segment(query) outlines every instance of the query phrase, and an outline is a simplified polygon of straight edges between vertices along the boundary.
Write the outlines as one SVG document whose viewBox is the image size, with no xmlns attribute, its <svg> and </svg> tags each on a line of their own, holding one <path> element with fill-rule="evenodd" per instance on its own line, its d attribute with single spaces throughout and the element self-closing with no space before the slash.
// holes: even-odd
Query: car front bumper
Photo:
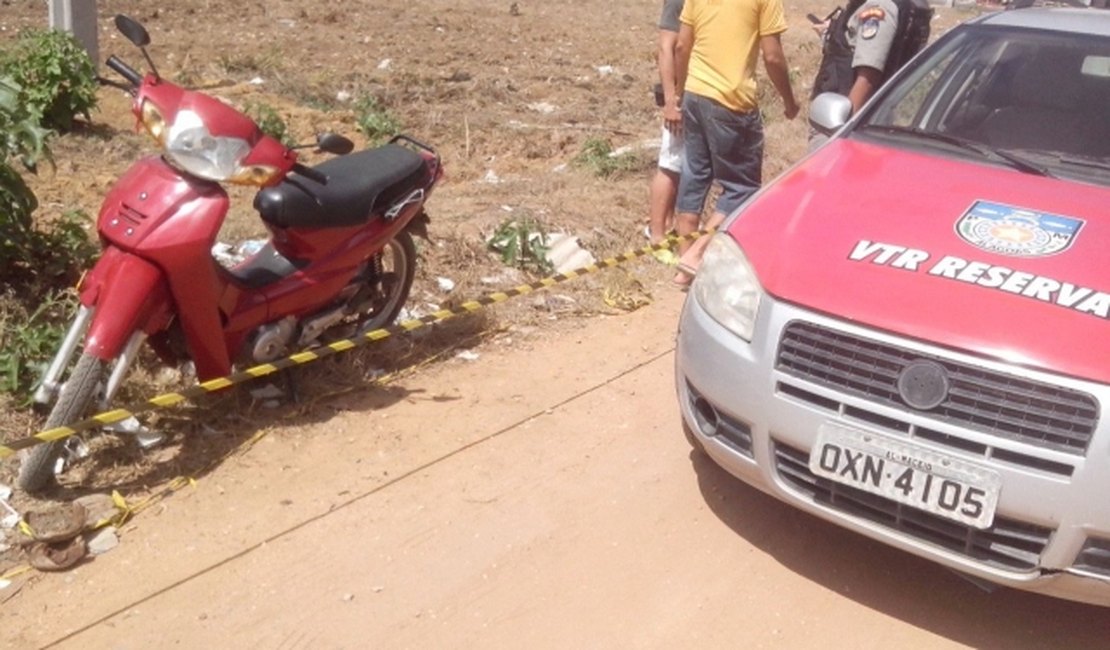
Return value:
<svg viewBox="0 0 1110 650">
<path fill-rule="evenodd" d="M 764 296 L 751 344 L 718 325 L 691 294 L 682 313 L 678 335 L 676 361 L 676 390 L 685 422 L 710 457 L 731 474 L 793 506 L 864 535 L 988 582 L 1072 600 L 1110 606 L 1110 479 L 1110 429 L 1103 418 L 1096 419 L 1084 449 L 1065 449 L 1027 438 L 1001 436 L 882 400 L 816 376 L 804 376 L 783 367 L 781 345 L 784 334 L 802 326 L 911 357 L 919 356 L 995 377 L 1011 376 L 1090 397 L 1095 410 L 1110 399 L 1110 388 L 987 360 L 834 319 Z M 833 422 L 909 443 L 998 472 L 1002 479 L 995 519 L 991 527 L 983 531 L 846 487 L 812 473 L 808 461 L 821 427 Z"/>
</svg>

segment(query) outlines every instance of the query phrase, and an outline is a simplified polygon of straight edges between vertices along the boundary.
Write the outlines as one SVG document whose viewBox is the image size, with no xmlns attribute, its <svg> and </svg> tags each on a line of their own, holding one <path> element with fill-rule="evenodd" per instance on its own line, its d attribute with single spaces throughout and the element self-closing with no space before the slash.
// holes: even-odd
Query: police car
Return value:
<svg viewBox="0 0 1110 650">
<path fill-rule="evenodd" d="M 804 511 L 980 580 L 1079 601 L 1110 606 L 1110 417 L 1102 417 L 1110 404 L 1110 10 L 1036 7 L 990 12 L 954 28 L 913 58 L 855 117 L 841 95 L 819 95 L 810 108 L 811 123 L 835 136 L 743 204 L 712 239 L 682 312 L 677 341 L 676 386 L 687 435 L 693 445 L 735 476 Z"/>
</svg>

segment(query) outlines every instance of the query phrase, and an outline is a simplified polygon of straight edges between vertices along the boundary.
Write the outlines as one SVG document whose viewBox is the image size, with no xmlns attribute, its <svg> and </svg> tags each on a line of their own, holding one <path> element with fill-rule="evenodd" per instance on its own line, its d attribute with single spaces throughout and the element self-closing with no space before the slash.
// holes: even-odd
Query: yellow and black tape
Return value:
<svg viewBox="0 0 1110 650">
<path fill-rule="evenodd" d="M 179 392 L 165 393 L 131 405 L 99 413 L 83 420 L 39 432 L 31 436 L 0 444 L 0 460 L 35 445 L 60 440 L 81 432 L 122 421 L 140 414 L 177 405 L 235 385 L 242 384 L 289 368 L 306 364 L 380 340 L 462 315 L 475 312 L 485 307 L 605 269 L 672 247 L 677 243 L 696 239 L 711 232 L 703 230 L 684 236 L 672 236 L 658 244 L 645 246 L 580 268 L 557 274 L 501 292 L 495 292 L 461 304 L 453 309 L 443 309 L 418 318 L 399 322 L 388 327 L 370 331 L 354 339 L 346 339 L 299 352 L 279 360 L 251 367 L 227 376 L 206 381 Z"/>
</svg>

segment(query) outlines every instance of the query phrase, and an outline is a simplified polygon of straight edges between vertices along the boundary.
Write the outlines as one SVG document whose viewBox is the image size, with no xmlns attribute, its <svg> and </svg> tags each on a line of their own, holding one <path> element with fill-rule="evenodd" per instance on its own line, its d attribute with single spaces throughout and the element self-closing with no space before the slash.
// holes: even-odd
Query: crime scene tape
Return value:
<svg viewBox="0 0 1110 650">
<path fill-rule="evenodd" d="M 0 460 L 35 445 L 61 440 L 78 433 L 102 426 L 113 424 L 153 410 L 168 408 L 232 386 L 249 382 L 289 368 L 306 364 L 380 340 L 462 315 L 475 312 L 485 307 L 628 262 L 652 253 L 670 248 L 683 241 L 690 241 L 712 233 L 712 229 L 702 230 L 683 236 L 672 235 L 659 244 L 649 245 L 575 269 L 554 275 L 504 291 L 491 293 L 464 303 L 453 309 L 442 309 L 416 319 L 411 319 L 365 333 L 356 338 L 342 340 L 298 352 L 282 359 L 248 368 L 230 375 L 205 381 L 178 392 L 165 393 L 134 404 L 99 413 L 77 422 L 41 431 L 30 436 L 0 444 Z"/>
</svg>

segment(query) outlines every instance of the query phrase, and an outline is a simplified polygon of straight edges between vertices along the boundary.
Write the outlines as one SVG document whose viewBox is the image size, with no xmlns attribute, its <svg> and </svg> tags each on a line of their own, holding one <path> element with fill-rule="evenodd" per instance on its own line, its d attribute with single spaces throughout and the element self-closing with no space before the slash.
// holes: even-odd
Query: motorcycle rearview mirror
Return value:
<svg viewBox="0 0 1110 650">
<path fill-rule="evenodd" d="M 344 136 L 330 132 L 325 132 L 317 135 L 315 144 L 303 144 L 290 147 L 290 149 L 304 149 L 313 147 L 320 151 L 340 155 L 344 155 L 352 151 L 354 147 L 354 143 Z"/>
<path fill-rule="evenodd" d="M 322 133 L 317 136 L 317 147 L 322 151 L 340 155 L 344 155 L 352 151 L 354 147 L 353 141 L 339 134 L 330 132 Z"/>
<path fill-rule="evenodd" d="M 121 14 L 117 14 L 114 21 L 116 27 L 126 38 L 140 49 L 151 70 L 156 77 L 160 77 L 154 64 L 146 50 L 146 46 L 150 44 L 151 40 L 148 32 L 142 24 L 128 16 Z"/>
<path fill-rule="evenodd" d="M 128 40 L 138 47 L 143 48 L 150 44 L 150 38 L 149 34 L 143 25 L 126 15 L 120 14 L 115 17 L 115 26 Z"/>
</svg>

